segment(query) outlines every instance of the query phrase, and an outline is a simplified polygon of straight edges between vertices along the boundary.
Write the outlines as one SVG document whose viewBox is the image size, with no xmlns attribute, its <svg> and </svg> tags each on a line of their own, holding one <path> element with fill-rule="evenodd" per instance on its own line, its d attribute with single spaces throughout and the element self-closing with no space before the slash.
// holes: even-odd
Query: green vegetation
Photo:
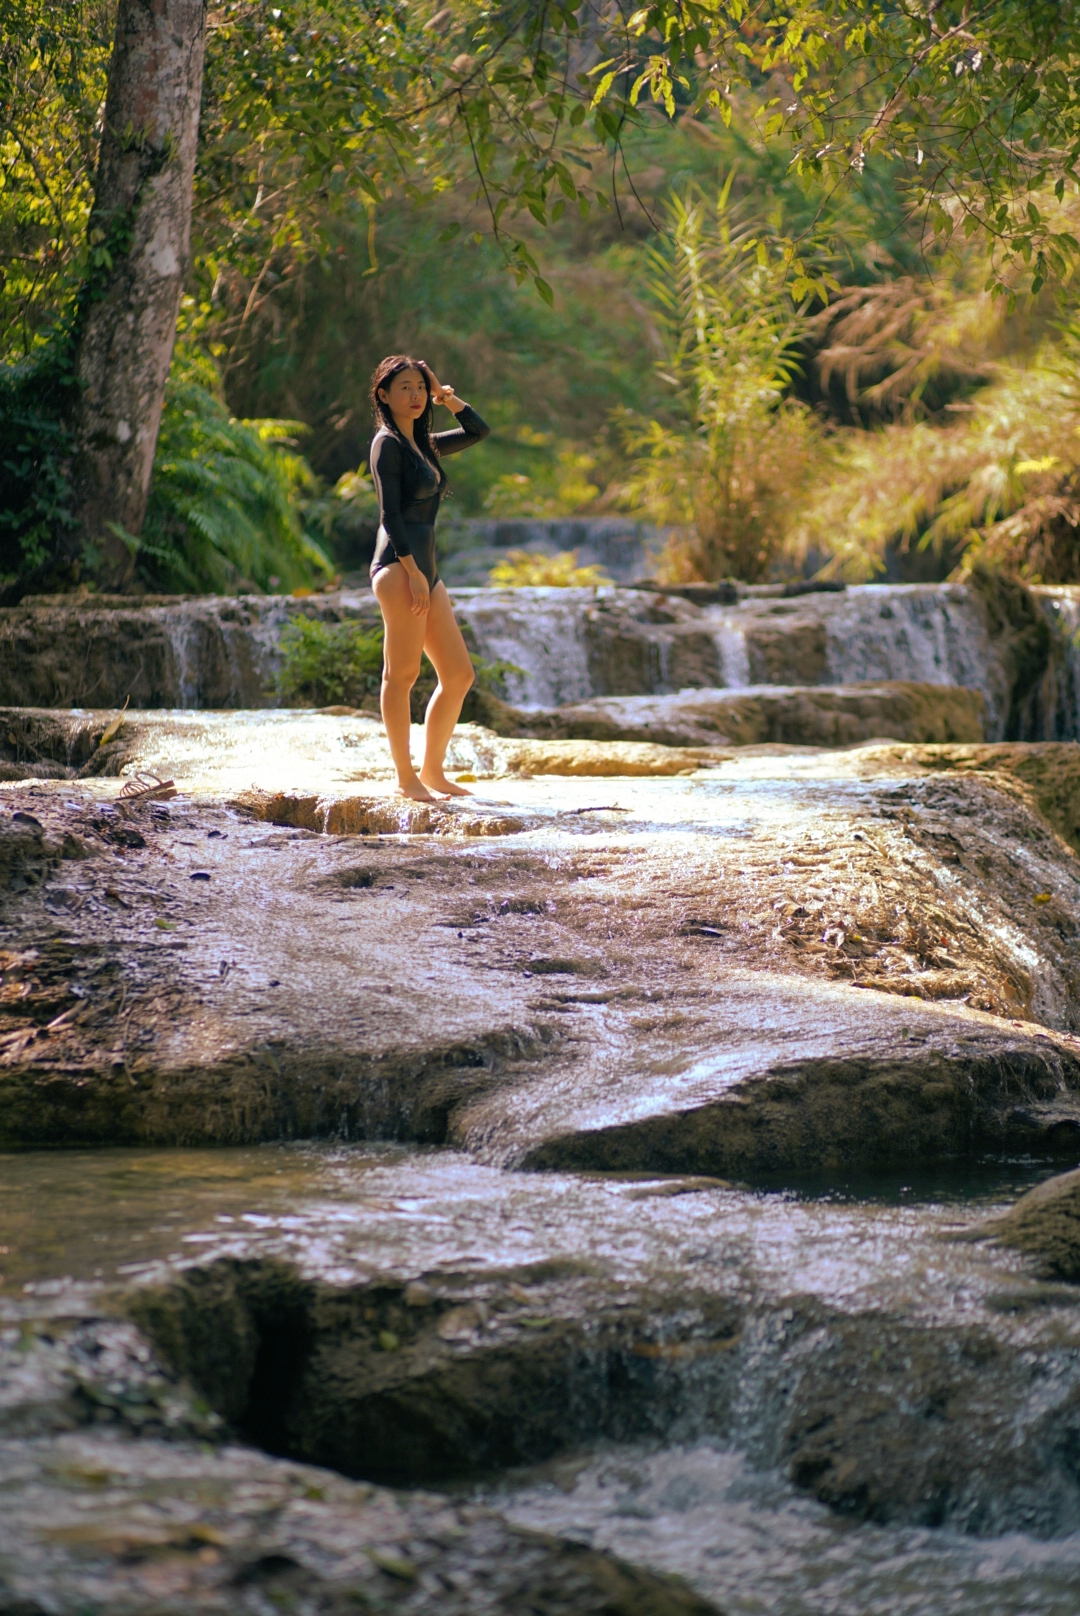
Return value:
<svg viewBox="0 0 1080 1616">
<path fill-rule="evenodd" d="M 142 576 L 164 590 L 231 592 L 309 587 L 314 578 L 326 583 L 334 572 L 325 554 L 303 530 L 302 501 L 315 490 L 312 472 L 295 448 L 296 435 L 305 429 L 297 423 L 277 420 L 234 420 L 216 393 L 216 376 L 212 364 L 186 361 L 182 354 L 174 364 L 160 430 L 146 526 L 137 543 Z"/>
<path fill-rule="evenodd" d="M 689 538 L 669 541 L 661 561 L 661 573 L 668 581 L 733 576 L 752 582 L 766 575 L 784 544 L 793 497 L 807 479 L 815 438 L 808 407 L 790 396 L 803 322 L 787 296 L 787 264 L 745 226 L 741 231 L 729 208 L 732 175 L 727 176 L 713 210 L 691 192 L 668 204 L 668 240 L 650 251 L 652 296 L 662 312 L 664 349 L 658 372 L 672 390 L 664 421 L 627 414 L 623 433 L 635 463 L 621 493 L 625 501 L 687 531 Z"/>
<path fill-rule="evenodd" d="M 995 383 L 974 393 L 945 426 L 919 420 L 888 425 L 876 432 L 848 432 L 837 441 L 829 475 L 812 492 L 802 513 L 803 533 L 822 543 L 830 539 L 835 568 L 852 578 L 873 576 L 888 549 L 929 551 L 966 572 L 978 563 L 1002 566 L 1034 582 L 1080 582 L 1080 395 L 1077 391 L 1077 345 L 1071 341 L 1042 346 L 1028 366 L 1000 365 Z"/>
<path fill-rule="evenodd" d="M 135 540 L 140 584 L 155 589 L 315 588 L 356 559 L 373 515 L 366 457 L 368 375 L 382 353 L 406 347 L 425 355 L 492 423 L 490 439 L 451 464 L 446 517 L 561 517 L 623 508 L 684 529 L 660 563 L 667 578 L 769 575 L 809 564 L 856 579 L 917 562 L 933 575 L 983 559 L 1044 580 L 1080 578 L 1075 339 L 1050 322 L 1067 317 L 1078 191 L 1077 25 L 1069 7 L 991 0 L 974 21 L 955 3 L 899 9 L 883 0 L 746 9 L 657 0 L 613 43 L 594 20 L 516 0 L 501 12 L 380 0 L 361 13 L 334 0 L 227 6 L 215 14 L 208 51 L 189 281 L 144 533 Z M 52 537 L 70 525 L 67 340 L 79 299 L 109 243 L 85 237 L 114 10 L 109 0 L 0 0 L 0 377 L 0 596 L 45 569 Z M 1047 305 L 1046 279 L 1056 277 L 1065 311 Z"/>
<path fill-rule="evenodd" d="M 506 558 L 490 570 L 490 583 L 497 587 L 594 587 L 610 582 L 601 567 L 596 565 L 578 565 L 578 551 L 561 552 L 553 556 L 533 554 L 517 549 L 507 551 Z"/>
<path fill-rule="evenodd" d="M 360 708 L 366 704 L 377 709 L 383 658 L 383 627 L 365 628 L 353 622 L 329 623 L 300 616 L 289 623 L 282 636 L 282 662 L 279 678 L 279 696 L 286 705 L 325 707 L 334 704 Z"/>
<path fill-rule="evenodd" d="M 349 621 L 334 623 L 301 616 L 288 623 L 282 637 L 282 662 L 277 689 L 283 704 L 302 707 L 344 706 L 377 712 L 383 657 L 383 625 L 368 627 Z M 505 675 L 519 670 L 507 662 L 489 663 L 473 654 L 476 682 L 466 699 L 462 721 L 483 721 L 491 698 L 500 701 L 505 697 Z M 411 696 L 412 721 L 422 723 L 424 711 L 436 684 L 434 670 L 425 657 Z"/>
</svg>

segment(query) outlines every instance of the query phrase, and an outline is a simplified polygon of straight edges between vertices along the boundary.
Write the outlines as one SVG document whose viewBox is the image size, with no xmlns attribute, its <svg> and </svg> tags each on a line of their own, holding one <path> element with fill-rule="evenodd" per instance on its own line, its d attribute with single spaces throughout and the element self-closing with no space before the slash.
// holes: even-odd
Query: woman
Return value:
<svg viewBox="0 0 1080 1616">
<path fill-rule="evenodd" d="M 372 378 L 371 399 L 378 430 L 371 447 L 370 464 L 380 508 L 380 522 L 371 574 L 385 629 L 381 708 L 400 790 L 414 800 L 434 801 L 433 793 L 458 796 L 470 794 L 445 778 L 445 752 L 475 674 L 444 585 L 437 576 L 433 525 L 447 480 L 440 460 L 486 438 L 489 428 L 448 386 L 442 386 L 426 364 L 403 354 L 384 358 Z M 419 674 L 422 652 L 428 653 L 439 680 L 426 709 L 424 758 L 418 775 L 410 751 L 410 692 Z M 458 420 L 454 430 L 431 433 L 434 404 L 444 404 Z"/>
</svg>

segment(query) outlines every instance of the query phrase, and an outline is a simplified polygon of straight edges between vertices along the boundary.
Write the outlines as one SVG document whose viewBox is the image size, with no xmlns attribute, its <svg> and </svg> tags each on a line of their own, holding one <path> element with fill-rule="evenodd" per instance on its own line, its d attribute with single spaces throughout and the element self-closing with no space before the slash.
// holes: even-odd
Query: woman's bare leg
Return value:
<svg viewBox="0 0 1080 1616">
<path fill-rule="evenodd" d="M 410 693 L 418 675 L 425 638 L 428 631 L 428 614 L 414 615 L 412 608 L 413 597 L 404 568 L 399 564 L 392 564 L 379 570 L 374 576 L 373 587 L 384 620 L 384 661 L 380 699 L 382 715 L 400 790 L 408 797 L 423 801 L 434 800 L 412 765 L 410 743 Z"/>
<path fill-rule="evenodd" d="M 438 582 L 431 594 L 423 648 L 434 666 L 439 681 L 426 709 L 424 758 L 419 775 L 422 784 L 432 790 L 456 796 L 470 795 L 461 786 L 450 782 L 446 777 L 444 767 L 446 750 L 465 698 L 474 681 L 474 670 L 444 584 Z"/>
</svg>

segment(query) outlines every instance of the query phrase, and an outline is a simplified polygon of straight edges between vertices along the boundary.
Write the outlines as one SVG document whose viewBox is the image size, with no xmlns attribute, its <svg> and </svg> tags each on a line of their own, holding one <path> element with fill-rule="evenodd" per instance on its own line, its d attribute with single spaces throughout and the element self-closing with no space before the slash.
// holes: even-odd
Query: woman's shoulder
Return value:
<svg viewBox="0 0 1080 1616">
<path fill-rule="evenodd" d="M 385 427 L 381 427 L 376 433 L 371 443 L 369 454 L 369 462 L 373 467 L 377 463 L 389 464 L 401 463 L 401 446 L 396 436 Z"/>
</svg>

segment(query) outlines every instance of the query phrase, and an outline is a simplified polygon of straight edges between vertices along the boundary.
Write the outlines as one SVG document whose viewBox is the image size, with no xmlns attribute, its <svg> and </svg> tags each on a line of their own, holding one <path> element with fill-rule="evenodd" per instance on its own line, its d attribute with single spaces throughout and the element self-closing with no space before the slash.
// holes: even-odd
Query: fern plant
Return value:
<svg viewBox="0 0 1080 1616">
<path fill-rule="evenodd" d="M 304 531 L 302 515 L 305 496 L 315 493 L 315 480 L 303 457 L 295 452 L 296 422 L 233 419 L 217 394 L 217 375 L 209 361 L 183 355 L 174 366 L 161 424 L 146 522 L 138 548 L 139 575 L 152 587 L 197 592 L 277 591 L 316 586 L 332 577 L 332 566 L 320 546 Z"/>
</svg>

